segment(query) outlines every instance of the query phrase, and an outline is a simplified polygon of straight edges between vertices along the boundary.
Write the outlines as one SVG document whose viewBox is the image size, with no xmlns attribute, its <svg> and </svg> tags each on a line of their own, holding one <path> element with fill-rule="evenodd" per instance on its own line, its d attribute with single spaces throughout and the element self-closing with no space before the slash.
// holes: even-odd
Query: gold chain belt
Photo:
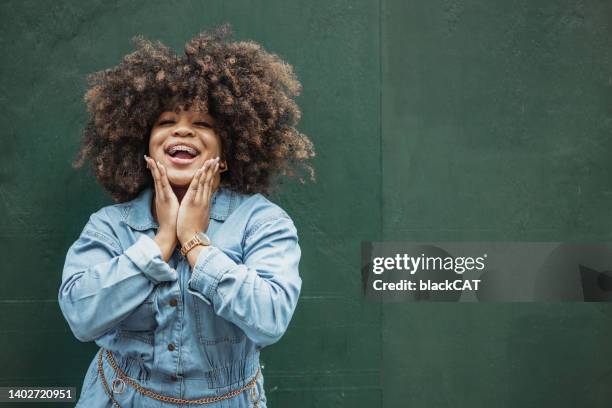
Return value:
<svg viewBox="0 0 612 408">
<path fill-rule="evenodd" d="M 142 386 L 136 381 L 125 374 L 116 363 L 110 350 L 101 349 L 99 353 L 98 362 L 98 371 L 105 391 L 110 398 L 114 406 L 121 408 L 121 405 L 114 399 L 113 395 L 116 384 L 120 384 L 121 380 L 134 388 L 140 393 L 148 397 L 164 402 L 180 405 L 208 404 L 231 398 L 250 388 L 254 387 L 260 374 L 260 368 L 251 380 L 241 388 L 219 396 L 208 397 L 192 400 L 167 396 L 156 393 Z M 118 378 L 113 381 L 113 390 L 112 392 L 106 380 L 103 369 L 103 354 L 105 354 L 108 361 L 117 374 Z M 125 384 L 122 384 L 121 390 L 123 391 Z"/>
</svg>

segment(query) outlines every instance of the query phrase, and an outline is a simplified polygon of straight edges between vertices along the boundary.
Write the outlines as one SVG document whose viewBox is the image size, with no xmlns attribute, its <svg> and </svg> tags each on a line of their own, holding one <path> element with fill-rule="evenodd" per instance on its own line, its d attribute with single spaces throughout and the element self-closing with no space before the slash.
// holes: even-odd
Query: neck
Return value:
<svg viewBox="0 0 612 408">
<path fill-rule="evenodd" d="M 188 187 L 175 187 L 173 186 L 172 188 L 180 204 L 182 201 L 182 200 L 186 193 L 188 189 Z"/>
<path fill-rule="evenodd" d="M 181 203 L 183 198 L 185 195 L 188 189 L 188 187 L 184 188 L 178 187 L 174 187 L 173 185 L 172 189 L 178 200 L 180 204 Z M 151 202 L 151 210 L 153 217 L 157 223 L 158 222 L 157 218 L 155 200 L 154 198 Z M 155 190 L 154 193 L 155 195 Z"/>
<path fill-rule="evenodd" d="M 180 204 L 187 191 L 189 187 L 178 187 L 172 186 L 173 191 L 177 198 Z M 151 208 L 154 219 L 157 221 L 157 218 L 155 204 L 155 200 L 153 199 L 151 203 Z M 213 191 L 214 191 L 218 188 L 218 184 L 213 187 L 215 187 Z"/>
</svg>

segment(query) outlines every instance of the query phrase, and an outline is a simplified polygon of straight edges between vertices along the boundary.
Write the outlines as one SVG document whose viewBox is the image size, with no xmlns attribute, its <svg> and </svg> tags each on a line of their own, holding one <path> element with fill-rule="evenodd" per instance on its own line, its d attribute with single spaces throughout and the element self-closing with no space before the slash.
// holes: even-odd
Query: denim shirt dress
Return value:
<svg viewBox="0 0 612 408">
<path fill-rule="evenodd" d="M 68 250 L 59 293 L 60 307 L 75 337 L 81 341 L 95 341 L 101 348 L 111 351 L 116 363 L 127 375 L 145 388 L 162 395 L 190 400 L 223 395 L 241 388 L 254 378 L 260 369 L 259 355 L 262 348 L 279 340 L 286 330 L 296 307 L 302 284 L 298 269 L 301 254 L 295 225 L 285 211 L 260 194 L 244 195 L 225 188 L 216 189 L 212 198 L 208 234 L 214 246 L 202 250 L 193 269 L 177 248 L 167 263 L 163 259 L 159 248 L 153 240 L 158 228 L 151 211 L 154 189 L 146 188 L 132 201 L 104 207 L 91 216 L 78 239 Z M 87 371 L 77 407 L 95 408 L 113 406 L 100 379 L 97 353 Z M 207 404 L 189 405 L 193 407 L 267 407 L 261 371 L 254 386 L 230 398 Z M 112 394 L 121 407 L 177 407 L 145 396 L 128 385 Z M 102 358 L 102 369 L 110 388 L 117 375 L 107 359 Z"/>
</svg>

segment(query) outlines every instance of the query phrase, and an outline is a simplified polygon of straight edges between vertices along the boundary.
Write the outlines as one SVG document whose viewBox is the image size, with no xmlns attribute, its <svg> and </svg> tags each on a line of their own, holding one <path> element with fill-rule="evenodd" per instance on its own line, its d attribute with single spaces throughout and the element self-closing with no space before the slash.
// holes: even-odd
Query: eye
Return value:
<svg viewBox="0 0 612 408">
<path fill-rule="evenodd" d="M 201 121 L 197 121 L 199 122 L 194 122 L 195 125 L 200 126 L 211 128 L 212 128 L 212 125 L 207 122 Z"/>
<path fill-rule="evenodd" d="M 168 119 L 163 119 L 165 120 L 161 120 L 158 124 L 159 125 L 171 124 L 174 123 L 174 120 Z"/>
</svg>

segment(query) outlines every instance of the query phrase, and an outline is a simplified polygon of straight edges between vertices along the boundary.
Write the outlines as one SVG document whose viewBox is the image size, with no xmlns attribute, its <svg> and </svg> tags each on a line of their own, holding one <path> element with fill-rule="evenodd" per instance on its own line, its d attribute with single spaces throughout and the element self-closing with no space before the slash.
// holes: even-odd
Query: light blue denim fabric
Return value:
<svg viewBox="0 0 612 408">
<path fill-rule="evenodd" d="M 143 386 L 163 395 L 191 399 L 222 395 L 240 388 L 255 376 L 259 367 L 259 353 L 262 348 L 279 340 L 286 330 L 296 307 L 302 284 L 298 268 L 301 253 L 296 228 L 286 212 L 260 194 L 243 195 L 224 188 L 218 189 L 213 195 L 208 233 L 214 247 L 202 250 L 193 269 L 177 249 L 167 263 L 162 260 L 160 249 L 153 240 L 158 227 L 151 213 L 153 190 L 148 188 L 132 201 L 105 207 L 92 215 L 80 236 L 67 253 L 59 295 L 60 307 L 74 334 L 81 341 L 94 341 L 101 347 L 112 351 L 119 366 Z M 96 354 L 90 365 L 77 407 L 95 408 L 112 406 L 99 378 Z M 199 406 L 212 408 L 227 407 L 267 407 L 261 374 L 254 388 L 245 391 L 230 399 Z M 124 407 L 177 407 L 143 396 L 127 386 L 125 392 L 113 396 Z M 104 358 L 103 368 L 108 384 L 118 376 Z"/>
</svg>

